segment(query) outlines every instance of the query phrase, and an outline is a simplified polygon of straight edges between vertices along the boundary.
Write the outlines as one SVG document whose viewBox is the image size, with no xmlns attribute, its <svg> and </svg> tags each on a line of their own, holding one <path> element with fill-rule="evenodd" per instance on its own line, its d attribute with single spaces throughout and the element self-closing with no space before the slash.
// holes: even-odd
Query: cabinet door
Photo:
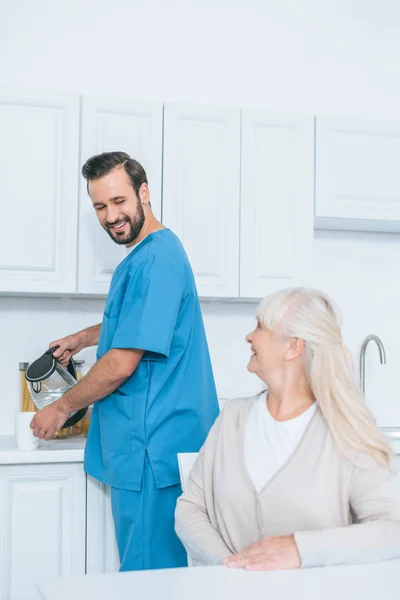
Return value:
<svg viewBox="0 0 400 600">
<path fill-rule="evenodd" d="M 120 566 L 117 546 L 115 537 L 114 526 L 111 509 L 110 488 L 87 475 L 87 574 L 91 575 L 112 572 L 118 572 Z"/>
<path fill-rule="evenodd" d="M 162 120 L 163 108 L 161 103 L 109 98 L 83 97 L 81 167 L 90 156 L 107 151 L 124 151 L 141 163 L 146 171 L 150 188 L 152 208 L 157 218 L 161 219 L 162 130 Z M 113 242 L 99 224 L 90 199 L 87 194 L 86 181 L 80 176 L 79 240 L 78 283 L 78 292 L 82 294 L 107 295 L 114 268 L 126 255 L 125 247 Z"/>
<path fill-rule="evenodd" d="M 164 115 L 163 218 L 163 223 L 177 234 L 185 248 L 193 269 L 199 294 L 203 297 L 238 297 L 239 256 L 239 206 L 240 184 L 240 111 L 236 109 L 192 105 L 166 104 Z"/>
<path fill-rule="evenodd" d="M 0 89 L 0 156 L 1 204 L 3 211 L 3 224 L 0 239 L 0 292 L 21 293 L 74 293 L 76 289 L 77 203 L 79 144 L 79 96 L 64 94 L 21 92 Z"/>
<path fill-rule="evenodd" d="M 309 260 L 313 237 L 314 167 L 313 145 L 314 139 L 314 120 L 312 116 L 287 115 L 251 110 L 242 110 L 242 166 L 241 191 L 240 297 L 261 298 L 274 290 L 294 285 L 301 277 L 301 270 Z"/>
<path fill-rule="evenodd" d="M 400 123 L 355 119 L 316 117 L 316 196 L 315 215 L 317 228 L 383 231 L 400 231 Z"/>
<path fill-rule="evenodd" d="M 43 464 L 34 465 L 0 466 L 0 600 L 35 600 L 39 598 L 36 588 L 36 581 L 60 576 L 85 575 L 86 479 L 81 464 Z"/>
</svg>

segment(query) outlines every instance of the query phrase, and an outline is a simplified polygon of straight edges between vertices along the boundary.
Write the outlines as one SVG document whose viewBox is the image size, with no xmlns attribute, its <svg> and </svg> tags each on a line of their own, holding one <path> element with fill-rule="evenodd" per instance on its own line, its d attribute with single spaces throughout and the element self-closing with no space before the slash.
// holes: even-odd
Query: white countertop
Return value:
<svg viewBox="0 0 400 600">
<path fill-rule="evenodd" d="M 0 436 L 0 465 L 5 464 L 28 464 L 51 463 L 60 463 L 83 462 L 86 438 L 81 436 L 72 437 L 64 440 L 39 441 L 39 449 L 30 451 L 24 451 L 17 448 L 14 436 Z M 400 469 L 400 428 L 381 428 L 384 433 L 389 434 L 390 440 L 398 456 L 396 461 Z"/>
<path fill-rule="evenodd" d="M 0 465 L 9 464 L 27 464 L 50 463 L 62 463 L 83 462 L 86 438 L 79 436 L 59 440 L 39 441 L 39 449 L 30 451 L 23 450 L 19 450 L 16 445 L 16 441 L 14 436 L 0 436 Z"/>
<path fill-rule="evenodd" d="M 250 573 L 243 570 L 229 569 L 223 566 L 142 571 L 60 579 L 39 583 L 38 588 L 43 600 L 87 600 L 92 597 L 98 600 L 129 600 L 133 598 L 148 600 L 242 600 L 246 598 L 253 600 L 287 600 L 291 599 L 318 600 L 379 600 L 398 597 L 400 592 L 400 560 L 364 565 L 345 566 Z"/>
</svg>

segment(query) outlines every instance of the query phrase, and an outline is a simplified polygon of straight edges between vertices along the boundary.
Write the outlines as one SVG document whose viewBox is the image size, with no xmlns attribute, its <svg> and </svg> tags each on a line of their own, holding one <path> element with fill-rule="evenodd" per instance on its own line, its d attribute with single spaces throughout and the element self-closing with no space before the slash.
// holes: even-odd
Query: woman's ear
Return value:
<svg viewBox="0 0 400 600">
<path fill-rule="evenodd" d="M 287 360 L 293 360 L 300 356 L 304 348 L 304 340 L 300 338 L 295 337 L 291 337 L 287 348 L 285 354 L 284 358 Z"/>
</svg>

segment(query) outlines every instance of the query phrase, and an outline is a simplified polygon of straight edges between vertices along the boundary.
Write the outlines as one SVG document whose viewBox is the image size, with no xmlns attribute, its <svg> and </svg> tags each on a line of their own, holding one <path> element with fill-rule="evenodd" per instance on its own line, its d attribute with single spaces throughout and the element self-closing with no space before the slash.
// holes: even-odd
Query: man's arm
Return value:
<svg viewBox="0 0 400 600">
<path fill-rule="evenodd" d="M 127 379 L 134 373 L 143 355 L 143 351 L 135 349 L 112 349 L 100 358 L 85 377 L 58 400 L 40 410 L 32 419 L 31 426 L 36 437 L 48 440 L 61 428 L 71 413 L 100 400 L 113 392 Z"/>
<path fill-rule="evenodd" d="M 111 349 L 97 361 L 85 377 L 76 385 L 69 390 L 59 401 L 60 407 L 69 413 L 80 409 L 100 400 L 113 392 L 127 379 L 134 373 L 143 355 L 143 351 L 134 349 Z"/>
<path fill-rule="evenodd" d="M 78 335 L 81 334 L 83 337 L 85 342 L 84 347 L 94 346 L 98 344 L 102 324 L 100 323 L 93 326 L 87 328 L 79 332 Z"/>
</svg>

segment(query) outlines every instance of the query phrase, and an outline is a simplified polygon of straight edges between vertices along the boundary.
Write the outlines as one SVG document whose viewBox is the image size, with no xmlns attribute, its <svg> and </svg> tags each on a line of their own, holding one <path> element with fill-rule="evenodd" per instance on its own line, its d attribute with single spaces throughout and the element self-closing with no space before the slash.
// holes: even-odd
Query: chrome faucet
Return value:
<svg viewBox="0 0 400 600">
<path fill-rule="evenodd" d="M 365 338 L 362 344 L 360 351 L 360 382 L 361 390 L 364 397 L 365 395 L 365 356 L 367 347 L 370 341 L 374 341 L 378 347 L 380 358 L 380 364 L 386 364 L 386 355 L 384 346 L 381 340 L 377 335 L 371 334 Z"/>
</svg>

